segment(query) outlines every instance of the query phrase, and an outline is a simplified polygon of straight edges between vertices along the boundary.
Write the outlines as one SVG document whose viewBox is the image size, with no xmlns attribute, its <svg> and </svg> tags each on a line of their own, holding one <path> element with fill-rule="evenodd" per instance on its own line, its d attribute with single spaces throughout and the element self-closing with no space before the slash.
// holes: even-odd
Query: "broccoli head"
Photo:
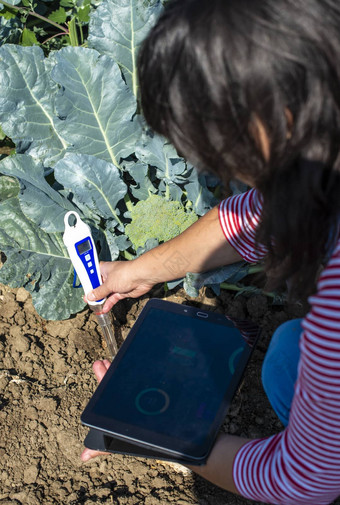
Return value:
<svg viewBox="0 0 340 505">
<path fill-rule="evenodd" d="M 170 201 L 160 196 L 152 194 L 145 200 L 141 200 L 134 205 L 131 211 L 131 222 L 125 227 L 125 231 L 136 251 L 139 247 L 143 247 L 148 239 L 156 238 L 160 242 L 165 242 L 178 235 L 196 221 L 199 217 L 193 212 L 186 212 L 182 204 L 177 201 Z"/>
</svg>

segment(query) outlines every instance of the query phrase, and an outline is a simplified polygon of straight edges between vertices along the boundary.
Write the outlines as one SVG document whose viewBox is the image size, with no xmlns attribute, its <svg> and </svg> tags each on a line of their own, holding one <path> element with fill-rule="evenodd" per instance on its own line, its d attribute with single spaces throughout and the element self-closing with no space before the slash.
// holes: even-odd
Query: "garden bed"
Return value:
<svg viewBox="0 0 340 505">
<path fill-rule="evenodd" d="M 198 477 L 182 466 L 156 461 L 118 455 L 101 457 L 84 464 L 80 460 L 82 445 L 87 429 L 80 424 L 80 415 L 97 385 L 90 366 L 95 359 L 108 357 L 106 346 L 93 315 L 87 309 L 66 321 L 46 321 L 38 316 L 32 304 L 30 295 L 22 288 L 14 290 L 0 284 L 0 420 L 1 424 L 0 457 L 0 505 L 105 504 L 151 505 L 173 503 L 177 505 L 232 505 L 253 503 L 223 491 Z M 204 288 L 198 299 L 190 299 L 182 288 L 166 297 L 171 301 L 191 304 L 241 317 L 250 317 L 261 325 L 263 331 L 258 346 L 253 355 L 243 382 L 232 404 L 222 429 L 241 436 L 257 437 L 269 435 L 281 429 L 281 425 L 266 399 L 260 380 L 261 364 L 273 330 L 288 318 L 301 316 L 302 309 L 297 306 L 289 308 L 271 306 L 264 296 L 258 295 L 248 299 L 224 292 L 217 298 Z M 113 314 L 118 344 L 121 344 L 148 298 L 123 300 L 114 307 Z M 151 296 L 165 297 L 163 289 L 156 289 Z"/>
</svg>

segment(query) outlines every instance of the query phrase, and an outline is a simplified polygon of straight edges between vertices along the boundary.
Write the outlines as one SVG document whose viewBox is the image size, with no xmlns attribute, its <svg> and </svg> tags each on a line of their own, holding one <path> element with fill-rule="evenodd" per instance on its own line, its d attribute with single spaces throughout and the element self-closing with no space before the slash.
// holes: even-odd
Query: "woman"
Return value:
<svg viewBox="0 0 340 505">
<path fill-rule="evenodd" d="M 178 0 L 169 2 L 166 10 L 143 44 L 139 57 L 139 76 L 143 111 L 147 121 L 153 129 L 167 137 L 188 160 L 215 173 L 223 180 L 236 177 L 254 188 L 245 194 L 227 199 L 179 236 L 131 262 L 104 263 L 101 268 L 105 283 L 91 294 L 93 300 L 109 295 L 105 310 L 124 297 L 136 297 L 147 292 L 152 286 L 191 271 L 203 271 L 243 259 L 252 262 L 265 258 L 267 273 L 273 284 L 287 283 L 293 298 L 309 297 L 310 310 L 303 321 L 292 321 L 280 327 L 273 337 L 263 366 L 263 380 L 269 399 L 285 427 L 283 431 L 269 438 L 254 441 L 226 435 L 218 439 L 205 466 L 194 470 L 217 485 L 251 499 L 278 504 L 328 504 L 340 495 L 340 240 L 339 232 L 340 200 L 340 6 L 336 0 Z M 108 362 L 97 362 L 94 367 L 99 378 L 105 373 Z M 168 258 L 179 258 L 175 274 L 167 269 Z M 83 460 L 96 455 L 85 449 Z"/>
</svg>

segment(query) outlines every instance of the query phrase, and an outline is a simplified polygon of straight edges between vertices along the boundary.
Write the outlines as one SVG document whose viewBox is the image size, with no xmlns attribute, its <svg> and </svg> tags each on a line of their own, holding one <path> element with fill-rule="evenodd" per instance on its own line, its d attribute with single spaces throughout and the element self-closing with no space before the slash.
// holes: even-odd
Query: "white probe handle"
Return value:
<svg viewBox="0 0 340 505">
<path fill-rule="evenodd" d="M 95 245 L 92 236 L 90 227 L 80 219 L 78 213 L 74 211 L 66 212 L 64 217 L 65 229 L 63 236 L 64 243 L 67 248 L 70 258 L 86 295 L 91 291 L 102 284 L 98 257 Z M 95 305 L 102 304 L 105 298 L 97 301 L 87 302 L 91 305 Z M 74 225 L 69 225 L 69 218 L 72 214 L 75 219 Z"/>
</svg>

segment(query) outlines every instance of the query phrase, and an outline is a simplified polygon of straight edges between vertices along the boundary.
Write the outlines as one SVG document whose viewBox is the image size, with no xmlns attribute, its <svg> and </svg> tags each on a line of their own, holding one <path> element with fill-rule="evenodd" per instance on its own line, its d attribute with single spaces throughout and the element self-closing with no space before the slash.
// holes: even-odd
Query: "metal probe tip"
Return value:
<svg viewBox="0 0 340 505">
<path fill-rule="evenodd" d="M 114 358 L 118 351 L 116 340 L 114 335 L 114 331 L 113 327 L 112 320 L 110 313 L 104 313 L 106 314 L 101 313 L 104 303 L 103 304 L 89 305 L 91 309 L 95 313 L 98 322 L 101 327 L 102 331 L 104 335 L 107 346 L 112 358 Z"/>
</svg>

